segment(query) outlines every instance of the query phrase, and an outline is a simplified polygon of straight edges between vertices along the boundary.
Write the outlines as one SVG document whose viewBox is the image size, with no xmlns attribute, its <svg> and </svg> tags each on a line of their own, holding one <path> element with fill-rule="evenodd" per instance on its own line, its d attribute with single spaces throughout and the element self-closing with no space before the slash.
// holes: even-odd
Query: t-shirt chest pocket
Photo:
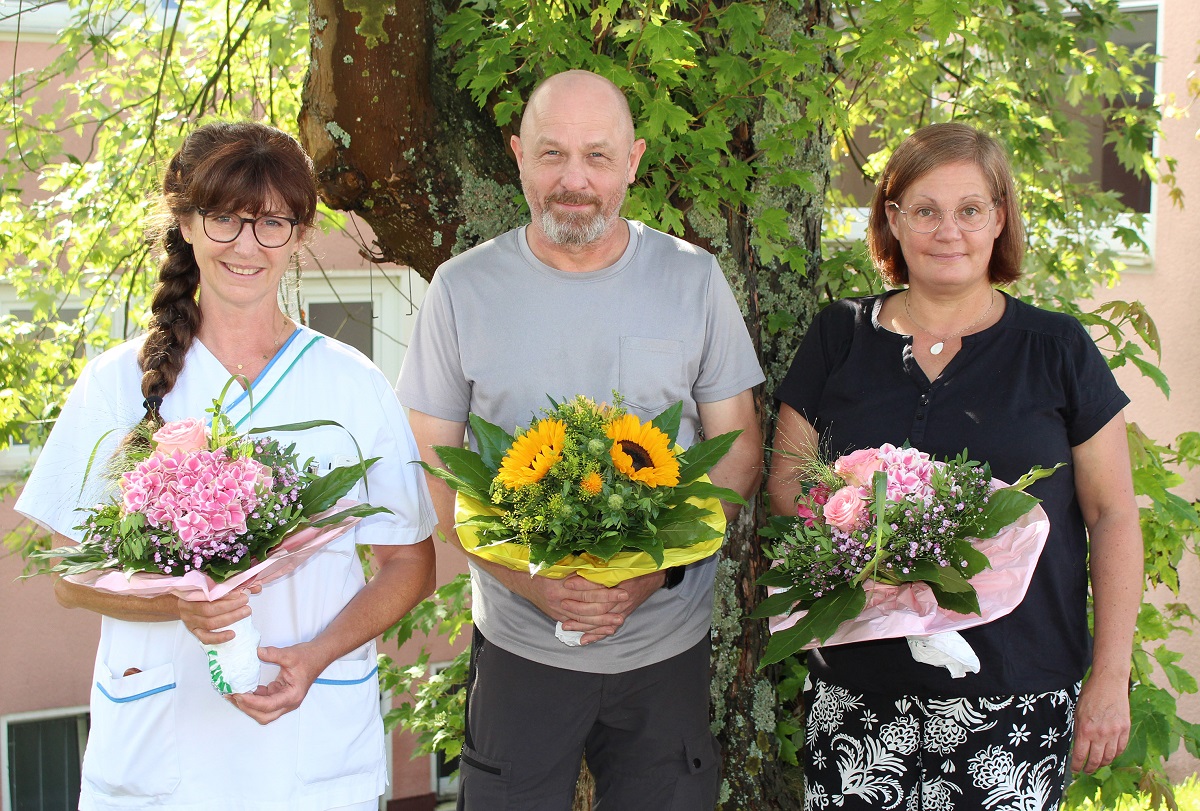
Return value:
<svg viewBox="0 0 1200 811">
<path fill-rule="evenodd" d="M 679 400 L 686 398 L 690 391 L 685 375 L 684 346 L 681 341 L 666 339 L 625 336 L 621 338 L 620 353 L 619 392 L 624 396 L 626 408 L 640 413 L 643 418 L 651 418 Z"/>
</svg>

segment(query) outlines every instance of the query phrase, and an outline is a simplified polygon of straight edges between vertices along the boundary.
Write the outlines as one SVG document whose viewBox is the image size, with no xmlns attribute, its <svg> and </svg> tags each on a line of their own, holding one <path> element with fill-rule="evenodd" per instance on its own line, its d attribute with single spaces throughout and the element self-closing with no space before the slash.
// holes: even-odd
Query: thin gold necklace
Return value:
<svg viewBox="0 0 1200 811">
<path fill-rule="evenodd" d="M 289 323 L 289 319 L 285 316 L 283 324 L 274 339 L 271 354 L 264 353 L 260 356 L 262 360 L 268 360 L 274 353 L 278 351 L 283 334 Z M 237 363 L 236 367 L 238 371 L 242 371 L 244 363 Z"/>
<path fill-rule="evenodd" d="M 940 336 L 922 325 L 912 315 L 909 306 L 909 290 L 905 290 L 904 297 L 904 306 L 906 315 L 911 323 L 937 340 L 930 348 L 930 354 L 936 356 L 943 351 L 946 342 L 966 332 L 984 320 L 990 313 L 994 306 L 995 290 L 991 288 L 990 293 L 989 304 L 984 313 L 966 326 L 945 337 Z"/>
</svg>

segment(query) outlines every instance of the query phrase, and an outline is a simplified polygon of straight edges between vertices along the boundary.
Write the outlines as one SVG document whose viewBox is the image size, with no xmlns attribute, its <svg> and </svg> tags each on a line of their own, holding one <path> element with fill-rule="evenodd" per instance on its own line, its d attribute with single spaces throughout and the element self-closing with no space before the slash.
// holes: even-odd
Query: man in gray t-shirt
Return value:
<svg viewBox="0 0 1200 811">
<path fill-rule="evenodd" d="M 605 402 L 618 390 L 628 411 L 647 421 L 678 400 L 684 403 L 678 442 L 688 447 L 701 431 L 708 436 L 742 430 L 730 453 L 710 472 L 714 482 L 750 497 L 762 475 L 761 437 L 751 389 L 764 379 L 737 304 L 714 258 L 699 248 L 618 215 L 646 145 L 635 135 L 627 101 L 615 85 L 589 72 L 570 71 L 548 78 L 532 93 L 513 145 L 533 222 L 451 259 L 438 270 L 421 309 L 397 388 L 426 462 L 440 464 L 431 446 L 461 444 L 470 412 L 509 431 L 529 424 L 549 402 L 580 394 Z M 533 576 L 471 557 L 475 633 L 458 808 L 473 811 L 569 809 L 582 754 L 597 779 L 597 797 L 612 808 L 702 811 L 715 805 L 719 775 L 717 747 L 708 727 L 708 658 L 715 557 L 678 570 L 648 574 L 608 588 L 575 576 L 562 580 Z M 443 533 L 454 542 L 452 490 L 429 478 Z M 556 623 L 582 637 L 573 647 L 556 635 Z M 724 505 L 730 519 L 738 509 Z"/>
</svg>

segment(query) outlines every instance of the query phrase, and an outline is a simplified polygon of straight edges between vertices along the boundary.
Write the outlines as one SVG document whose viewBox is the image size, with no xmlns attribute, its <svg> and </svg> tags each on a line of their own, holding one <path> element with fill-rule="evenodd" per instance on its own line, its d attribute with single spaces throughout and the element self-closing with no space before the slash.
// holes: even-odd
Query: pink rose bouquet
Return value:
<svg viewBox="0 0 1200 811">
<path fill-rule="evenodd" d="M 990 566 L 988 557 L 978 549 L 980 540 L 993 538 L 1038 507 L 1038 499 L 1023 491 L 1029 484 L 1054 472 L 1035 468 L 1010 487 L 993 480 L 988 465 L 969 460 L 964 453 L 949 461 L 936 461 L 916 448 L 885 445 L 853 451 L 829 464 L 817 459 L 804 459 L 805 491 L 796 504 L 796 517 L 776 517 L 762 535 L 773 540 L 766 549 L 775 565 L 757 581 L 772 592 L 755 611 L 756 618 L 772 617 L 773 634 L 761 664 L 768 664 L 820 643 L 912 634 L 902 623 L 874 622 L 869 633 L 846 634 L 844 626 L 868 609 L 873 591 L 887 592 L 889 604 L 912 604 L 921 600 L 895 596 L 896 589 L 919 588 L 918 598 L 931 593 L 938 611 L 959 616 L 974 615 L 976 624 L 994 617 L 981 615 L 979 595 L 970 581 Z M 1040 524 L 1033 531 L 1042 532 L 1041 543 L 1021 545 L 1023 557 L 1014 563 L 1031 573 L 1046 533 Z M 1017 595 L 1005 593 L 1009 612 L 1024 594 L 1023 587 Z M 955 628 L 968 627 L 969 621 L 956 623 Z M 926 623 L 923 630 L 942 630 Z"/>
<path fill-rule="evenodd" d="M 119 491 L 110 501 L 83 510 L 87 515 L 77 528 L 84 534 L 80 544 L 34 553 L 34 558 L 58 561 L 47 569 L 76 582 L 106 591 L 148 596 L 171 593 L 186 599 L 213 600 L 230 591 L 219 584 L 266 582 L 296 566 L 359 519 L 388 509 L 340 499 L 362 478 L 376 459 L 366 459 L 319 476 L 300 463 L 294 444 L 283 446 L 265 432 L 285 432 L 338 423 L 324 420 L 254 429 L 243 435 L 235 433 L 218 404 L 214 404 L 212 430 L 195 418 L 166 423 L 143 444 L 118 452 L 109 471 Z M 213 685 L 223 693 L 251 691 L 258 684 L 257 635 L 248 618 L 233 626 L 238 637 L 225 645 L 240 648 L 237 666 L 220 660 L 222 646 L 208 646 Z"/>
</svg>

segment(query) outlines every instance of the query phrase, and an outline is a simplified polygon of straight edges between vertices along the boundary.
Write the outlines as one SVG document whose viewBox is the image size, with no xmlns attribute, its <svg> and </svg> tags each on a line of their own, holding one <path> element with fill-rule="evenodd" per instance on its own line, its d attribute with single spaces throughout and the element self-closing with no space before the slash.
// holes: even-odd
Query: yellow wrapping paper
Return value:
<svg viewBox="0 0 1200 811">
<path fill-rule="evenodd" d="M 639 551 L 617 553 L 607 562 L 590 555 L 569 555 L 553 565 L 544 565 L 535 571 L 530 570 L 528 546 L 513 542 L 481 546 L 476 527 L 462 523 L 473 516 L 482 514 L 499 515 L 504 510 L 466 497 L 461 492 L 456 494 L 455 520 L 459 540 L 466 551 L 483 559 L 498 563 L 513 570 L 559 579 L 576 574 L 601 585 L 612 587 L 627 579 L 656 571 L 660 568 L 649 554 Z M 721 537 L 685 547 L 664 549 L 663 569 L 684 565 L 704 559 L 716 553 L 723 543 L 726 521 L 719 499 L 688 500 L 706 510 L 708 514 L 704 522 L 718 531 Z"/>
</svg>

